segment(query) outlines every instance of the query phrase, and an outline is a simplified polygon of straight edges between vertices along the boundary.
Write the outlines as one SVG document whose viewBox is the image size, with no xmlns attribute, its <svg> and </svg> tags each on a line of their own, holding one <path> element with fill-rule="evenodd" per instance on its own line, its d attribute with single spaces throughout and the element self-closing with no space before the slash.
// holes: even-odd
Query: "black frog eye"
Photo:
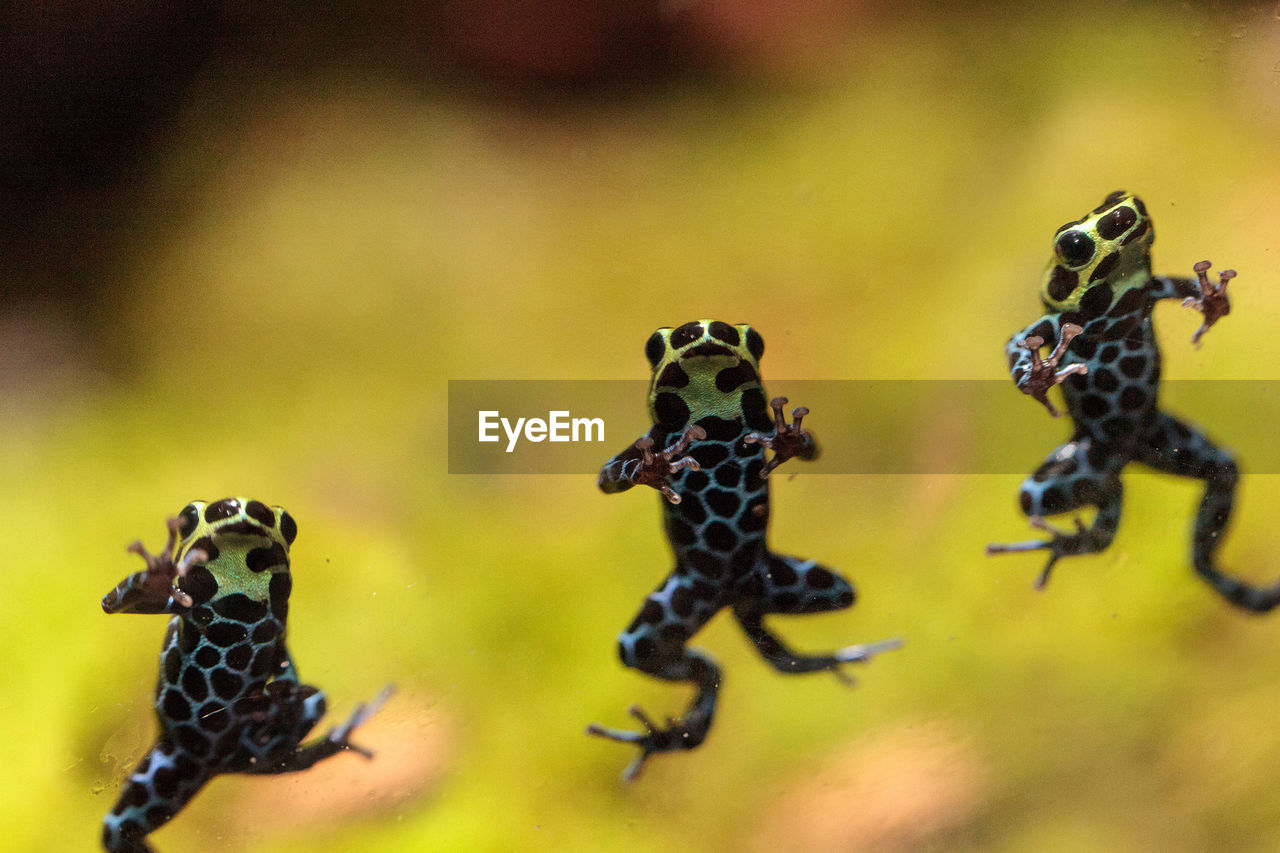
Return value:
<svg viewBox="0 0 1280 853">
<path fill-rule="evenodd" d="M 298 531 L 296 523 L 292 516 L 286 511 L 281 510 L 279 526 L 280 531 L 285 540 L 286 545 L 291 545 L 295 539 Z"/>
<path fill-rule="evenodd" d="M 198 508 L 193 504 L 188 504 L 180 513 L 181 524 L 179 530 L 180 537 L 185 540 L 194 532 L 199 522 L 200 514 Z"/>
<path fill-rule="evenodd" d="M 661 359 L 665 351 L 664 337 L 662 333 L 663 330 L 658 330 L 653 333 L 647 341 L 645 347 L 645 351 L 646 357 L 652 367 L 655 367 Z"/>
<path fill-rule="evenodd" d="M 1079 267 L 1084 265 L 1093 257 L 1095 246 L 1093 239 L 1086 233 L 1076 230 L 1068 230 L 1058 237 L 1055 244 L 1055 249 L 1060 259 L 1069 267 Z"/>
</svg>

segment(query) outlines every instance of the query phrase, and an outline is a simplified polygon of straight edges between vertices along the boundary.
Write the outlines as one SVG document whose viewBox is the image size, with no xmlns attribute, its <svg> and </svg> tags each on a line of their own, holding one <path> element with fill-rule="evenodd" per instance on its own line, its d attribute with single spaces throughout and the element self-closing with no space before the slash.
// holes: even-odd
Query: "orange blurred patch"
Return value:
<svg viewBox="0 0 1280 853">
<path fill-rule="evenodd" d="M 422 694 L 395 693 L 377 713 L 356 731 L 353 741 L 376 753 L 369 761 L 354 753 L 332 757 L 304 772 L 258 778 L 242 786 L 239 794 L 224 806 L 228 833 L 233 838 L 241 828 L 258 835 L 266 826 L 288 831 L 290 827 L 306 826 L 310 829 L 392 811 L 412 800 L 427 796 L 441 780 L 453 756 L 454 728 L 433 698 Z M 338 724 L 350 710 L 331 707 L 326 723 Z"/>
<path fill-rule="evenodd" d="M 989 776 L 986 761 L 969 738 L 943 721 L 929 721 L 886 728 L 836 750 L 816 767 L 808 769 L 771 797 L 758 826 L 748 835 L 755 850 L 789 850 L 912 849 L 943 832 L 963 826 L 979 812 L 986 797 Z"/>
</svg>

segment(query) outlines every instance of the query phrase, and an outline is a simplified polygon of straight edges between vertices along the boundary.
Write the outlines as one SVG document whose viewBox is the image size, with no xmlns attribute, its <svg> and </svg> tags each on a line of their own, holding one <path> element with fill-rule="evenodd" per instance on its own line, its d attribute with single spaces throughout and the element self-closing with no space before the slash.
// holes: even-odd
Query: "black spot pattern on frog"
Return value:
<svg viewBox="0 0 1280 853">
<path fill-rule="evenodd" d="M 721 321 L 714 321 L 708 325 L 708 331 L 711 336 L 734 347 L 738 346 L 741 340 L 738 330 L 729 324 Z"/>
<path fill-rule="evenodd" d="M 658 381 L 659 386 L 679 389 L 688 385 L 689 378 L 678 364 L 670 364 L 663 371 Z"/>
<path fill-rule="evenodd" d="M 236 516 L 240 513 L 241 509 L 239 500 L 233 498 L 229 498 L 211 503 L 205 508 L 204 515 L 205 521 L 211 524 L 218 521 Z"/>
<path fill-rule="evenodd" d="M 257 522 L 267 529 L 272 529 L 275 525 L 275 515 L 270 508 L 260 501 L 252 500 L 245 505 L 245 514 L 250 518 Z"/>
<path fill-rule="evenodd" d="M 1054 299 L 1059 300 L 1065 300 L 1075 289 L 1078 282 L 1078 277 L 1076 273 L 1061 266 L 1055 266 L 1051 279 L 1048 286 Z"/>
</svg>

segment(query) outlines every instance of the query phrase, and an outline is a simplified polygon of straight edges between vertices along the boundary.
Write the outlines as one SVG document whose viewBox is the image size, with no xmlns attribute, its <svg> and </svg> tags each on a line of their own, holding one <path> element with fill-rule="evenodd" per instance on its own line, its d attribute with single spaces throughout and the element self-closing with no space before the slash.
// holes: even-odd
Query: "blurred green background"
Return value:
<svg viewBox="0 0 1280 853">
<path fill-rule="evenodd" d="M 1233 313 L 1196 350 L 1187 342 L 1199 318 L 1170 304 L 1156 312 L 1169 377 L 1279 379 L 1277 248 L 1280 244 L 1280 23 L 1273 5 L 1080 4 L 1039 14 L 1018 7 L 736 0 L 681 4 L 484 2 L 386 11 L 376 5 L 191 8 L 179 21 L 136 4 L 65 3 L 8 20 L 0 341 L 0 487 L 3 776 L 0 809 L 7 850 L 91 850 L 124 776 L 155 735 L 150 703 L 164 619 L 102 615 L 97 600 L 138 563 L 123 547 L 137 537 L 158 547 L 166 518 L 191 499 L 243 494 L 286 506 L 299 521 L 290 644 L 304 678 L 328 691 L 331 723 L 390 681 L 401 691 L 361 734 L 378 759 L 341 756 L 297 778 L 219 778 L 152 840 L 161 851 L 516 850 L 1274 849 L 1280 845 L 1279 617 L 1251 618 L 1228 608 L 1190 572 L 1187 540 L 1199 485 L 1132 472 L 1121 533 L 1107 555 L 1064 561 L 1045 594 L 1031 589 L 1042 555 L 984 558 L 983 544 L 1027 537 L 1011 476 L 796 476 L 775 482 L 774 544 L 840 568 L 862 592 L 852 611 L 772 622 L 803 650 L 902 635 L 908 645 L 861 670 L 854 690 L 824 676 L 782 678 L 766 666 L 724 615 L 695 638 L 727 671 L 716 728 L 698 751 L 655 759 L 635 786 L 617 782 L 632 750 L 582 735 L 588 721 L 621 726 L 632 701 L 659 716 L 683 711 L 689 692 L 621 668 L 613 640 L 670 565 L 653 494 L 599 495 L 591 476 L 489 477 L 446 474 L 447 379 L 643 379 L 649 331 L 703 316 L 753 323 L 766 338 L 765 381 L 792 379 L 977 379 L 1003 376 L 1003 341 L 1038 315 L 1036 292 L 1054 230 L 1118 187 L 1140 193 L 1155 215 L 1157 271 L 1186 275 L 1201 257 L 1239 270 Z M 1246 477 L 1223 563 L 1258 583 L 1277 574 L 1276 476 Z M 1244 399 L 1236 410 L 1183 412 L 1225 443 L 1259 429 Z M 950 431 L 947 406 L 915 438 L 944 459 L 982 442 Z M 1066 429 L 1028 400 L 1024 422 L 1050 451 Z M 643 398 L 624 436 L 612 435 L 601 462 L 645 428 Z M 858 412 L 857 434 L 881 441 L 880 412 Z"/>
</svg>

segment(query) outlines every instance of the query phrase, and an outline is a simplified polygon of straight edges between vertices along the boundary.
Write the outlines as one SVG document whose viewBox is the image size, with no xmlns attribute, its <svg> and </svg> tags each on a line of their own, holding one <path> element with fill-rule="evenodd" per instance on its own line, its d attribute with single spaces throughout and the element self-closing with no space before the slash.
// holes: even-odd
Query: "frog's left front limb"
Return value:
<svg viewBox="0 0 1280 853">
<path fill-rule="evenodd" d="M 691 682 L 697 689 L 696 697 L 680 719 L 668 718 L 666 728 L 659 727 L 636 705 L 630 712 L 642 725 L 644 731 L 633 731 L 592 724 L 586 729 L 589 734 L 636 745 L 641 751 L 623 772 L 624 782 L 636 779 L 650 755 L 662 752 L 692 749 L 703 742 L 712 724 L 721 677 L 721 670 L 711 658 L 699 650 L 687 648 L 686 642 L 719 608 L 718 597 L 708 584 L 687 572 L 678 570 L 649 595 L 640 612 L 619 638 L 619 654 L 624 664 L 665 680 Z"/>
<path fill-rule="evenodd" d="M 1046 315 L 1011 337 L 1006 344 L 1005 349 L 1010 375 L 1017 386 L 1021 389 L 1025 380 L 1038 360 L 1038 353 L 1024 344 L 1031 338 L 1039 339 L 1040 343 L 1057 339 L 1059 322 L 1056 315 Z"/>
<path fill-rule="evenodd" d="M 1037 588 L 1045 587 L 1055 564 L 1061 557 L 1100 552 L 1110 545 L 1118 528 L 1122 505 L 1123 490 L 1118 475 L 1125 459 L 1112 448 L 1086 436 L 1056 448 L 1022 485 L 1020 492 L 1020 507 L 1030 518 L 1032 526 L 1051 534 L 1050 538 L 1013 543 L 987 545 L 987 555 L 1035 550 L 1049 550 L 1050 556 L 1036 583 Z M 1077 519 L 1075 532 L 1060 531 L 1047 524 L 1043 517 L 1072 511 L 1087 505 L 1097 506 L 1097 514 L 1092 525 L 1087 527 Z"/>
<path fill-rule="evenodd" d="M 638 446 L 643 439 L 642 438 L 608 460 L 602 468 L 598 476 L 598 488 L 607 494 L 619 493 L 631 489 L 636 483 L 636 474 L 643 465 L 644 455 L 643 450 Z"/>
<path fill-rule="evenodd" d="M 604 493 L 618 493 L 639 485 L 647 485 L 659 490 L 672 505 L 680 503 L 680 496 L 666 483 L 669 477 L 683 468 L 698 470 L 699 462 L 684 454 L 692 442 L 706 437 L 705 429 L 696 425 L 690 425 L 680 435 L 674 443 L 660 450 L 655 450 L 655 445 L 665 441 L 669 435 L 667 430 L 655 427 L 631 446 L 608 461 L 599 473 L 598 486 Z"/>
<path fill-rule="evenodd" d="M 162 613 L 173 614 L 184 612 L 195 603 L 190 594 L 174 584 L 174 580 L 186 577 L 192 566 L 209 560 L 207 553 L 199 548 L 192 548 L 181 559 L 177 559 L 178 532 L 182 522 L 179 517 L 168 520 L 168 540 L 164 549 L 156 554 L 150 553 L 139 540 L 132 543 L 127 550 L 142 557 L 146 564 L 145 568 L 128 576 L 103 597 L 101 604 L 105 613 Z"/>
<path fill-rule="evenodd" d="M 1058 417 L 1060 413 L 1047 398 L 1048 391 L 1071 375 L 1088 372 L 1087 365 L 1077 362 L 1058 369 L 1072 341 L 1083 331 L 1081 326 L 1070 323 L 1059 324 L 1057 316 L 1047 315 L 1010 339 L 1005 348 L 1011 376 L 1019 390 L 1041 403 L 1053 417 Z M 1057 340 L 1049 356 L 1042 360 L 1039 355 L 1039 349 L 1047 343 Z"/>
</svg>

